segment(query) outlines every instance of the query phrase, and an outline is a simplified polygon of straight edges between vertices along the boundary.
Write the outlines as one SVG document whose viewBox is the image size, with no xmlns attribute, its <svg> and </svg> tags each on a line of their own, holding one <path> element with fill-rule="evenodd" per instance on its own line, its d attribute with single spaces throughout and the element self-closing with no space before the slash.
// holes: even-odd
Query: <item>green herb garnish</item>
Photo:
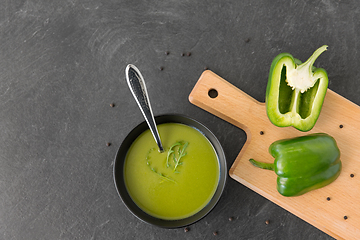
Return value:
<svg viewBox="0 0 360 240">
<path fill-rule="evenodd" d="M 171 146 L 168 152 L 166 162 L 166 166 L 170 168 L 169 159 L 172 154 L 173 160 L 175 165 L 173 169 L 174 172 L 178 173 L 180 172 L 176 171 L 177 167 L 180 165 L 182 165 L 182 162 L 180 162 L 181 158 L 185 156 L 187 153 L 185 151 L 189 143 L 187 142 L 179 141 L 181 142 L 177 142 Z M 175 148 L 177 147 L 178 146 L 177 152 Z"/>
<path fill-rule="evenodd" d="M 177 143 L 173 144 L 170 148 L 167 155 L 166 164 L 167 167 L 170 167 L 169 160 L 170 155 L 173 153 L 174 153 L 174 152 L 173 148 L 179 145 L 181 145 L 180 141 L 179 143 L 178 141 Z"/>
<path fill-rule="evenodd" d="M 177 167 L 183 163 L 180 161 L 187 153 L 185 151 L 189 143 L 187 142 L 179 141 L 172 145 L 169 150 L 167 154 L 166 161 L 166 167 L 171 167 L 169 159 L 172 157 L 174 163 L 173 172 L 175 173 L 179 173 L 181 172 L 177 171 Z M 160 177 L 166 180 L 171 182 L 176 183 L 176 181 L 166 176 L 162 173 L 158 172 L 151 164 L 150 158 L 150 153 L 155 150 L 155 148 L 151 148 L 148 152 L 146 156 L 146 163 L 150 170 L 155 173 Z"/>
<path fill-rule="evenodd" d="M 151 148 L 148 152 L 146 158 L 146 162 L 147 166 L 151 169 L 150 170 L 156 174 L 163 179 L 171 182 L 176 183 L 176 181 L 168 177 L 163 174 L 158 172 L 153 166 L 152 168 L 151 162 L 149 160 L 151 159 L 150 154 L 151 152 L 155 150 L 155 148 Z"/>
</svg>

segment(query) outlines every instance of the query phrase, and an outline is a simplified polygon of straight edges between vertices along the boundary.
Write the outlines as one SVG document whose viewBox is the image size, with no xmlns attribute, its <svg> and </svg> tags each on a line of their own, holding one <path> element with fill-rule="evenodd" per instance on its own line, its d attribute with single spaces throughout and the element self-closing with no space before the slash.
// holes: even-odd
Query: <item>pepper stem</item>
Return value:
<svg viewBox="0 0 360 240">
<path fill-rule="evenodd" d="M 299 89 L 301 93 L 303 93 L 309 89 L 314 86 L 314 85 L 318 79 L 318 77 L 314 75 L 313 69 L 313 65 L 315 61 L 319 56 L 322 53 L 326 50 L 327 50 L 328 45 L 324 45 L 315 51 L 309 59 L 305 62 L 299 65 L 295 68 L 289 68 L 287 72 L 286 81 L 290 87 L 294 90 L 295 89 Z"/>
<path fill-rule="evenodd" d="M 250 163 L 254 166 L 262 169 L 270 170 L 274 171 L 274 165 L 273 163 L 269 163 L 259 162 L 253 159 L 249 159 Z"/>
<path fill-rule="evenodd" d="M 312 68 L 315 61 L 324 51 L 326 51 L 328 46 L 327 45 L 323 45 L 323 46 L 317 49 L 311 56 L 308 60 L 297 67 L 298 71 L 299 70 L 303 68 L 307 68 L 309 72 L 312 72 Z"/>
</svg>

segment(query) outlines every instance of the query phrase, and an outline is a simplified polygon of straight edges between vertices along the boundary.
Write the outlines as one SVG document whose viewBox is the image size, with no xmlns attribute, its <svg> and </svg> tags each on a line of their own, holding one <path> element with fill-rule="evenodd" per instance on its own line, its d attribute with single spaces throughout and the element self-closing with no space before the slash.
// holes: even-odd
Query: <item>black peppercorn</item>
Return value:
<svg viewBox="0 0 360 240">
<path fill-rule="evenodd" d="M 229 221 L 233 221 L 234 218 L 233 217 L 229 217 Z"/>
<path fill-rule="evenodd" d="M 267 226 L 270 222 L 270 220 L 266 220 L 265 223 Z"/>
<path fill-rule="evenodd" d="M 105 146 L 111 146 L 111 143 L 109 142 L 105 144 L 107 145 Z"/>
<path fill-rule="evenodd" d="M 341 123 L 341 125 L 339 125 L 339 128 L 343 128 L 344 127 Z"/>
<path fill-rule="evenodd" d="M 264 135 L 264 131 L 260 131 L 260 135 Z"/>
<path fill-rule="evenodd" d="M 347 220 L 349 218 L 346 216 L 344 216 L 344 220 Z"/>
<path fill-rule="evenodd" d="M 187 227 L 185 227 L 184 230 L 184 232 L 188 232 L 190 229 Z"/>
<path fill-rule="evenodd" d="M 191 56 L 191 52 L 189 52 L 188 51 L 187 56 Z"/>
<path fill-rule="evenodd" d="M 353 178 L 354 176 L 354 174 L 350 174 L 350 177 Z"/>
<path fill-rule="evenodd" d="M 213 235 L 217 236 L 215 235 L 218 235 L 218 233 L 219 232 L 215 231 L 214 230 Z"/>
<path fill-rule="evenodd" d="M 326 197 L 328 198 L 325 200 L 330 201 L 330 197 Z"/>
<path fill-rule="evenodd" d="M 115 105 L 116 104 L 112 103 L 111 102 L 110 107 L 114 107 Z"/>
</svg>

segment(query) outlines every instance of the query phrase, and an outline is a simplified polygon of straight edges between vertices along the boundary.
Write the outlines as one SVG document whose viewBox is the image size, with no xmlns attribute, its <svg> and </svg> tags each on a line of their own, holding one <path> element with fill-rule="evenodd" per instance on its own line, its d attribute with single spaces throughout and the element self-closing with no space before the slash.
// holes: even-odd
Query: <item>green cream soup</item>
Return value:
<svg viewBox="0 0 360 240">
<path fill-rule="evenodd" d="M 185 218 L 193 215 L 206 206 L 213 196 L 216 190 L 219 179 L 219 165 L 216 153 L 211 144 L 204 135 L 194 128 L 182 124 L 174 123 L 166 123 L 158 125 L 158 129 L 165 151 L 160 153 L 151 133 L 150 130 L 145 131 L 134 141 L 129 150 L 126 157 L 124 171 L 125 184 L 130 195 L 134 202 L 145 212 L 157 218 L 168 220 L 176 220 Z"/>
</svg>

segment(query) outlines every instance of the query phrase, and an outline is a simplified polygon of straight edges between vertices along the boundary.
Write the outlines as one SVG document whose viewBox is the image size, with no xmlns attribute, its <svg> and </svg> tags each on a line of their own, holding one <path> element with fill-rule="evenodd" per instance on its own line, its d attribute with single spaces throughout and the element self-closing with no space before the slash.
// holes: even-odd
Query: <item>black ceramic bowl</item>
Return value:
<svg viewBox="0 0 360 240">
<path fill-rule="evenodd" d="M 185 226 L 193 223 L 199 220 L 205 216 L 215 207 L 221 196 L 225 186 L 227 175 L 227 170 L 226 159 L 222 148 L 218 140 L 210 130 L 196 120 L 180 115 L 163 115 L 155 117 L 156 124 L 169 123 L 181 123 L 192 127 L 198 130 L 206 136 L 213 146 L 217 154 L 220 170 L 220 174 L 217 189 L 213 197 L 205 207 L 197 213 L 187 218 L 176 220 L 165 220 L 156 218 L 144 212 L 134 203 L 126 189 L 124 178 L 124 164 L 127 152 L 134 140 L 143 132 L 149 128 L 145 121 L 140 124 L 129 133 L 121 145 L 116 155 L 113 172 L 114 179 L 117 190 L 122 200 L 129 210 L 139 219 L 147 223 L 161 227 L 168 228 L 173 228 Z"/>
</svg>

